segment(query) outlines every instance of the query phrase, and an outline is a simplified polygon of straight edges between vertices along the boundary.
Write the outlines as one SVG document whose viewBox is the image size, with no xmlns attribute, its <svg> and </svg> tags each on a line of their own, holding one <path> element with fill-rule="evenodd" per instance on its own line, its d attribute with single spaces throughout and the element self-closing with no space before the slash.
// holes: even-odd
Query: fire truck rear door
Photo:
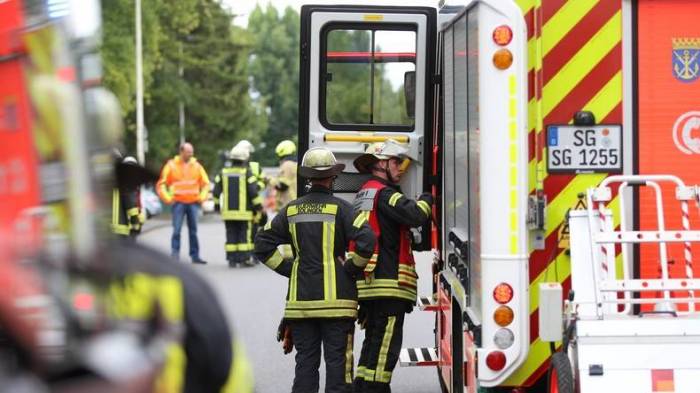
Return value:
<svg viewBox="0 0 700 393">
<path fill-rule="evenodd" d="M 412 196 L 430 188 L 426 180 L 431 170 L 433 84 L 436 10 L 428 7 L 336 6 L 304 5 L 301 12 L 299 147 L 300 156 L 310 147 L 323 146 L 329 148 L 347 168 L 335 181 L 335 194 L 351 200 L 369 175 L 358 174 L 352 163 L 371 143 L 391 138 L 406 144 L 415 160 L 402 178 L 401 185 L 405 194 Z M 303 193 L 303 179 L 300 179 L 300 193 Z"/>
</svg>

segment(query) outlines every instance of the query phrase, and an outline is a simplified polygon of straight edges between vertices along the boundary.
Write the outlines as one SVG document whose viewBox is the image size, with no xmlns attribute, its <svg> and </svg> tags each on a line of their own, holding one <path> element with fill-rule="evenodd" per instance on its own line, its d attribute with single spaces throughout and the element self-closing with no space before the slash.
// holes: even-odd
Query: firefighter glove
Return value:
<svg viewBox="0 0 700 393">
<path fill-rule="evenodd" d="M 432 194 L 427 192 L 425 192 L 421 194 L 418 199 L 422 201 L 424 201 L 431 205 L 432 205 L 434 201 L 433 198 Z"/>
<path fill-rule="evenodd" d="M 291 329 L 286 319 L 282 318 L 278 327 L 277 332 L 277 341 L 282 342 L 282 346 L 284 354 L 287 354 L 291 352 L 293 348 L 293 343 Z"/>
<path fill-rule="evenodd" d="M 289 187 L 286 183 L 280 182 L 279 182 L 275 184 L 275 189 L 279 191 L 285 191 L 290 188 Z"/>
</svg>

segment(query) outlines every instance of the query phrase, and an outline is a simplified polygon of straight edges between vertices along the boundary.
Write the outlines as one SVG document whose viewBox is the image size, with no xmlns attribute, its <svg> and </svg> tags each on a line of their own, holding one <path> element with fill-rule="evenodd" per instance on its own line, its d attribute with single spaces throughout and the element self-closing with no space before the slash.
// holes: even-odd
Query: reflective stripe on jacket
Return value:
<svg viewBox="0 0 700 393">
<path fill-rule="evenodd" d="M 185 203 L 194 203 L 204 201 L 208 195 L 209 189 L 209 179 L 206 172 L 199 162 L 193 156 L 186 164 L 179 156 L 175 156 L 173 159 L 169 160 L 163 168 L 160 179 L 157 183 L 157 192 L 161 199 L 166 203 L 178 202 Z"/>
<path fill-rule="evenodd" d="M 138 196 L 138 191 L 129 192 L 124 195 L 118 188 L 113 189 L 112 208 L 112 220 L 111 224 L 112 232 L 119 235 L 128 236 L 132 229 L 136 230 L 140 228 L 140 220 L 138 224 L 139 228 L 134 228 L 132 227 L 131 218 L 135 216 L 140 219 L 140 211 L 137 204 Z"/>
<path fill-rule="evenodd" d="M 285 206 L 255 239 L 255 256 L 267 266 L 280 274 L 290 278 L 285 309 L 285 318 L 295 319 L 302 318 L 339 318 L 344 317 L 355 318 L 357 314 L 357 290 L 355 284 L 355 277 L 362 272 L 374 248 L 375 241 L 374 234 L 366 221 L 353 227 L 354 220 L 352 207 L 348 202 L 333 196 L 329 190 L 322 187 L 314 186 L 309 193 Z M 278 249 L 281 244 L 292 244 L 293 259 L 285 259 Z M 355 251 L 346 262 L 346 254 L 351 239 L 355 244 Z"/>
<path fill-rule="evenodd" d="M 248 163 L 253 178 L 254 178 L 256 183 L 258 187 L 258 191 L 265 189 L 265 181 L 261 171 L 261 167 L 259 163 L 260 162 L 256 162 L 252 161 Z"/>
<path fill-rule="evenodd" d="M 240 346 L 236 346 L 225 316 L 212 289 L 199 275 L 183 264 L 175 264 L 166 256 L 138 244 L 125 245 L 117 243 L 109 248 L 110 266 L 114 268 L 106 299 L 107 313 L 117 325 L 123 323 L 128 330 L 141 333 L 144 347 L 153 349 L 157 355 L 164 351 L 164 362 L 153 391 L 168 393 L 230 392 L 243 393 L 253 393 L 253 376 L 244 352 Z"/>
<path fill-rule="evenodd" d="M 253 219 L 254 211 L 261 209 L 262 199 L 258 194 L 258 188 L 255 179 L 247 167 L 238 166 L 224 167 L 216 177 L 214 193 L 215 201 L 218 201 L 220 195 L 223 193 L 223 199 L 221 209 L 222 219 L 226 220 L 245 221 L 249 221 Z"/>
<path fill-rule="evenodd" d="M 359 217 L 366 216 L 378 240 L 373 255 L 364 272 L 364 276 L 357 281 L 359 299 L 395 298 L 409 301 L 415 303 L 417 295 L 417 276 L 413 254 L 410 227 L 420 226 L 430 219 L 430 205 L 424 201 L 416 201 L 405 197 L 397 186 L 390 184 L 379 178 L 372 178 L 363 185 L 355 200 L 354 205 Z"/>
</svg>

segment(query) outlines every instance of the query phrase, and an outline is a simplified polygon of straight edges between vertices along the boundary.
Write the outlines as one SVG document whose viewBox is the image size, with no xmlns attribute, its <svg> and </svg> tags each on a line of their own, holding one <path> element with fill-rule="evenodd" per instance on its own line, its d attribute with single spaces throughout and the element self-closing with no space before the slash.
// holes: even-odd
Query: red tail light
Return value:
<svg viewBox="0 0 700 393">
<path fill-rule="evenodd" d="M 76 293 L 73 298 L 73 306 L 76 310 L 81 311 L 89 311 L 93 309 L 94 305 L 94 296 L 89 293 Z"/>
<path fill-rule="evenodd" d="M 505 283 L 499 283 L 495 288 L 493 292 L 493 296 L 496 301 L 501 304 L 506 304 L 512 299 L 513 295 L 513 289 L 509 284 Z"/>
<path fill-rule="evenodd" d="M 509 26 L 505 25 L 501 25 L 494 29 L 493 34 L 492 32 L 493 41 L 498 45 L 504 46 L 509 44 L 513 37 L 512 31 Z"/>
<path fill-rule="evenodd" d="M 486 364 L 491 370 L 496 371 L 500 371 L 505 367 L 506 363 L 506 357 L 504 353 L 500 351 L 493 351 L 488 354 L 486 358 Z"/>
</svg>

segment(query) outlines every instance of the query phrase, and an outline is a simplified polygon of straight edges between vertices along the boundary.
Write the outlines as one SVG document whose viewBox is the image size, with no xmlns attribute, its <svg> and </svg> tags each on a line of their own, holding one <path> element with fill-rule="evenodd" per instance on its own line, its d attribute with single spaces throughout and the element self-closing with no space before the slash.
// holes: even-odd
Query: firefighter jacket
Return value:
<svg viewBox="0 0 700 393">
<path fill-rule="evenodd" d="M 252 175 L 255 179 L 258 189 L 259 192 L 265 189 L 265 179 L 262 173 L 261 168 L 259 162 L 250 161 L 248 164 L 250 170 Z"/>
<path fill-rule="evenodd" d="M 205 200 L 209 191 L 209 179 L 206 172 L 200 163 L 193 156 L 186 164 L 178 155 L 168 161 L 162 170 L 160 178 L 157 183 L 157 191 L 160 197 L 165 203 L 170 204 L 174 202 L 186 203 L 188 204 L 201 202 Z"/>
<path fill-rule="evenodd" d="M 138 204 L 138 190 L 125 191 L 121 191 L 117 188 L 114 188 L 112 202 L 112 225 L 111 223 L 112 232 L 118 235 L 129 236 L 132 232 L 136 233 L 140 231 L 141 227 L 141 216 Z"/>
<path fill-rule="evenodd" d="M 285 309 L 285 318 L 291 319 L 310 318 L 357 318 L 357 290 L 355 284 L 355 276 L 361 273 L 373 251 L 375 242 L 374 234 L 365 219 L 353 219 L 353 209 L 349 203 L 332 195 L 331 190 L 314 185 L 308 194 L 286 205 L 255 239 L 255 256 L 267 266 L 280 274 L 290 278 Z M 282 244 L 292 244 L 293 259 L 284 259 L 277 247 Z M 345 260 L 350 240 L 355 243 L 355 251 Z"/>
<path fill-rule="evenodd" d="M 253 381 L 250 365 L 241 347 L 234 341 L 225 316 L 213 291 L 201 277 L 184 264 L 175 263 L 164 255 L 138 244 L 115 244 L 110 246 L 109 260 L 112 272 L 106 299 L 107 313 L 118 326 L 122 325 L 130 331 L 140 335 L 145 347 L 154 346 L 159 354 L 164 343 L 164 363 L 154 391 L 171 393 L 186 392 L 252 392 Z"/>
<path fill-rule="evenodd" d="M 381 178 L 373 177 L 363 185 L 354 202 L 355 210 L 359 212 L 358 217 L 366 217 L 377 237 L 374 253 L 364 271 L 364 277 L 360 277 L 357 282 L 359 300 L 385 298 L 400 299 L 415 303 L 417 295 L 417 277 L 411 244 L 412 240 L 410 228 L 424 225 L 431 217 L 431 204 L 425 200 L 413 200 L 404 196 L 397 185 L 392 184 Z"/>
<path fill-rule="evenodd" d="M 221 203 L 220 209 L 222 220 L 247 221 L 251 221 L 255 211 L 260 210 L 262 202 L 262 198 L 258 193 L 258 188 L 256 179 L 247 166 L 234 166 L 224 167 L 215 179 L 214 196 L 215 203 Z M 223 194 L 223 198 L 219 199 L 221 194 Z"/>
<path fill-rule="evenodd" d="M 281 162 L 278 175 L 273 184 L 276 190 L 276 209 L 279 210 L 296 198 L 297 192 L 297 163 L 292 160 L 288 159 Z"/>
</svg>

